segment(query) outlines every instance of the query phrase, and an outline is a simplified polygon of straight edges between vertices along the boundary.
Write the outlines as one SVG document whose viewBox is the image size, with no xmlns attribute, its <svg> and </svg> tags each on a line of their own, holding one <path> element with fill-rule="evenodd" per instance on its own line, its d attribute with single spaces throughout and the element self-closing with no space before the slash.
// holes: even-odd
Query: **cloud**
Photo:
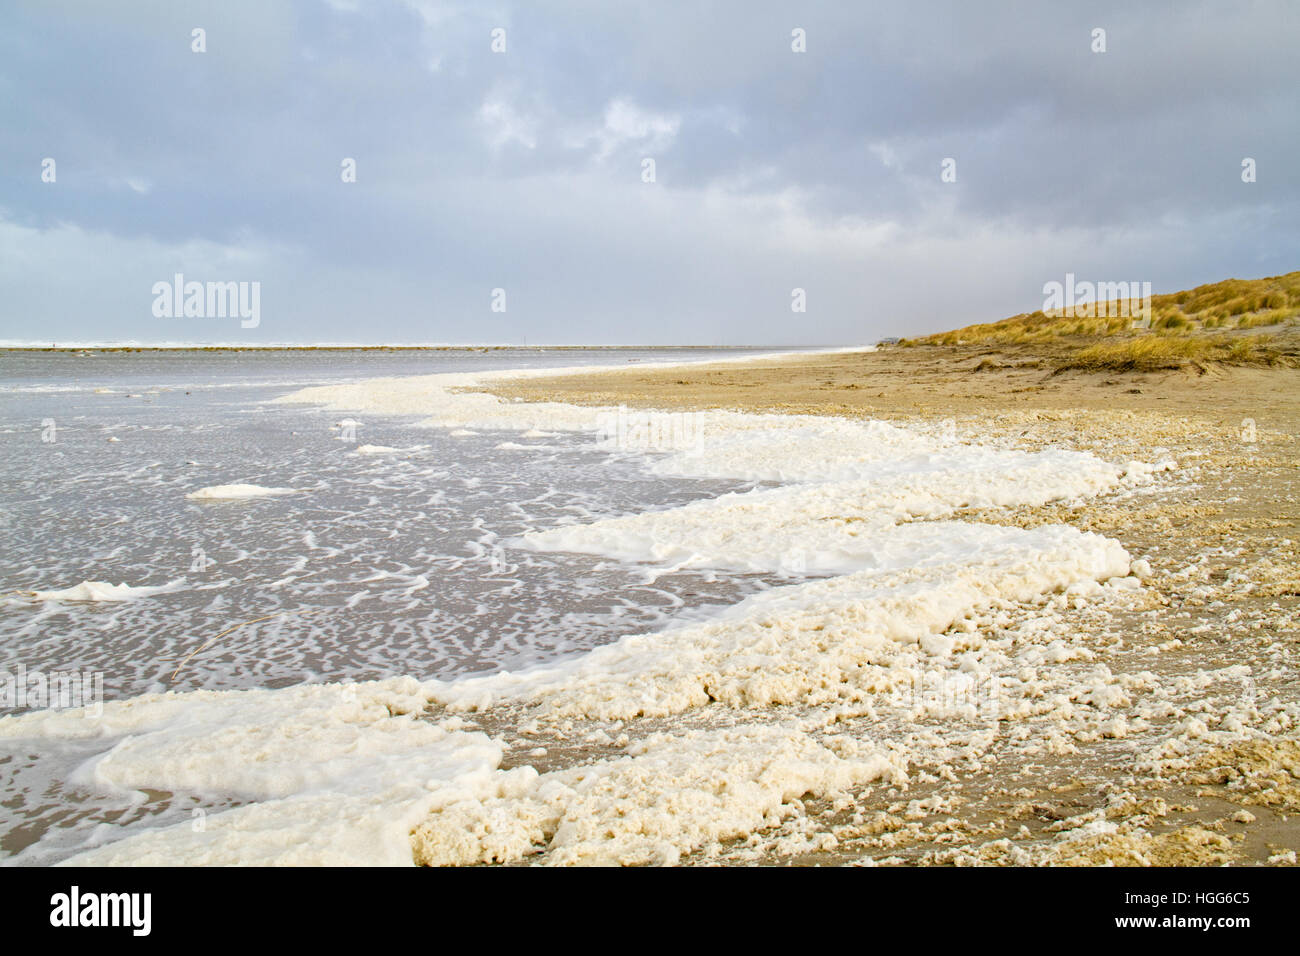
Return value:
<svg viewBox="0 0 1300 956">
<path fill-rule="evenodd" d="M 1037 307 L 1043 282 L 1073 273 L 1152 281 L 1158 292 L 1225 277 L 1291 271 L 1300 261 L 1300 128 L 1293 109 L 1300 64 L 1288 48 L 1300 19 L 1295 5 L 1265 0 L 1246 6 L 990 6 L 940 2 L 882 7 L 723 0 L 668 18 L 654 7 L 569 0 L 555 4 L 318 0 L 279 5 L 201 0 L 183 9 L 157 0 L 123 0 L 110 15 L 71 0 L 25 1 L 0 7 L 0 209 L 17 258 L 0 270 L 7 322 L 36 313 L 62 337 L 147 338 L 139 313 L 140 289 L 201 249 L 256 254 L 249 278 L 264 280 L 263 333 L 278 340 L 355 337 L 407 341 L 844 342 L 929 330 Z M 510 313 L 487 313 L 490 288 L 510 288 Z M 791 287 L 806 287 L 810 312 L 791 321 Z M 207 23 L 208 53 L 190 52 L 189 29 Z M 1107 27 L 1108 53 L 1089 51 L 1092 27 Z M 58 182 L 41 182 L 39 158 L 58 160 Z M 341 158 L 357 159 L 358 182 L 340 181 Z M 792 27 L 807 30 L 807 53 L 790 50 Z M 1241 182 L 1240 161 L 1257 160 L 1258 182 Z M 492 53 L 490 31 L 507 29 L 507 52 Z M 656 159 L 657 182 L 642 182 L 640 160 Z M 940 181 L 941 160 L 956 159 L 956 182 Z"/>
<path fill-rule="evenodd" d="M 570 145 L 580 147 L 592 144 L 596 145 L 595 159 L 603 161 L 625 146 L 634 145 L 641 151 L 658 153 L 670 148 L 680 128 L 681 120 L 677 115 L 656 113 L 642 109 L 626 98 L 616 98 L 607 105 L 599 127 L 570 138 Z"/>
<path fill-rule="evenodd" d="M 478 112 L 478 120 L 487 130 L 487 140 L 494 149 L 499 149 L 512 143 L 517 143 L 530 150 L 536 148 L 540 121 L 536 116 L 528 115 L 500 96 L 493 96 L 484 102 Z"/>
</svg>

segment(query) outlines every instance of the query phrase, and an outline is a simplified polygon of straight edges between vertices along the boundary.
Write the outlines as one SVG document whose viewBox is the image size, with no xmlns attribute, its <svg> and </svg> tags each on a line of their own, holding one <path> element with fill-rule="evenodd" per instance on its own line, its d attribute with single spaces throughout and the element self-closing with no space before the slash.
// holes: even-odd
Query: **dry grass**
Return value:
<svg viewBox="0 0 1300 956">
<path fill-rule="evenodd" d="M 1231 279 L 1175 293 L 1151 297 L 1151 330 L 1161 336 L 1187 336 L 1206 330 L 1240 330 L 1277 325 L 1295 324 L 1300 316 L 1300 271 L 1284 275 L 1254 280 Z M 1119 315 L 1119 302 L 1108 302 L 1093 310 L 1098 314 L 1081 316 L 1037 311 L 990 323 L 973 325 L 901 344 L 973 345 L 978 344 L 997 345 L 1030 344 L 1065 338 L 1111 335 L 1131 329 L 1133 318 Z M 1159 347 L 1143 345 L 1142 350 L 1158 353 Z"/>
<path fill-rule="evenodd" d="M 1130 372 L 1175 369 L 1187 366 L 1201 367 L 1210 363 L 1237 365 L 1275 366 L 1296 364 L 1294 358 L 1272 346 L 1268 335 L 1232 336 L 1174 336 L 1143 335 L 1118 341 L 1098 343 L 1081 349 L 1059 362 L 1055 371 L 1069 370 Z"/>
</svg>

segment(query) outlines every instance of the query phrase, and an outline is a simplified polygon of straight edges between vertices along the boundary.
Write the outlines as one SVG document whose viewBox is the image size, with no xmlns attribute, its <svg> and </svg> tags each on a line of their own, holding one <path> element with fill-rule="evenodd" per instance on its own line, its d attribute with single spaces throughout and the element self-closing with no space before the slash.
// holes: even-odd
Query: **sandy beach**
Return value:
<svg viewBox="0 0 1300 956">
<path fill-rule="evenodd" d="M 1029 705 L 982 726 L 929 717 L 899 726 L 868 707 L 821 714 L 845 736 L 895 741 L 915 762 L 906 788 L 882 783 L 854 787 L 834 801 L 795 801 L 778 828 L 691 856 L 682 862 L 1135 865 L 1294 864 L 1300 843 L 1300 741 L 1297 728 L 1296 652 L 1300 625 L 1300 464 L 1295 433 L 1300 417 L 1300 369 L 1215 366 L 1144 373 L 1054 373 L 1052 347 L 925 346 L 668 369 L 636 369 L 493 384 L 492 391 L 506 399 L 665 410 L 722 409 L 875 419 L 924 428 L 951 421 L 962 439 L 1031 450 L 1059 448 L 1088 451 L 1110 462 L 1171 460 L 1172 470 L 1146 494 L 1101 497 L 1083 504 L 962 510 L 961 520 L 1031 528 L 1060 523 L 1117 539 L 1133 558 L 1143 587 L 1097 602 L 1058 596 L 1043 605 L 1008 606 L 968 627 L 979 642 L 1054 643 Z M 597 759 L 603 750 L 542 729 L 534 737 L 548 771 Z M 737 719 L 717 707 L 692 717 L 703 727 Z M 1226 745 L 1214 739 L 1225 731 L 1246 731 L 1242 740 Z M 766 719 L 793 717 L 800 708 L 777 708 Z M 632 735 L 654 729 L 646 718 Z"/>
<path fill-rule="evenodd" d="M 1189 360 L 1152 372 L 1063 371 L 1082 343 L 924 344 L 832 352 L 689 355 L 667 352 L 478 356 L 268 356 L 243 385 L 195 386 L 199 358 L 116 357 L 101 382 L 37 383 L 20 400 L 49 406 L 48 387 L 99 410 L 92 426 L 59 433 L 72 466 L 113 452 L 142 466 L 126 492 L 105 471 L 97 548 L 108 552 L 128 506 L 143 547 L 92 581 L 76 565 L 22 578 L 7 602 L 13 632 L 105 680 L 97 707 L 23 711 L 0 717 L 0 746 L 9 747 L 14 820 L 4 849 L 19 863 L 562 865 L 1292 865 L 1299 850 L 1296 637 L 1300 630 L 1296 441 L 1298 378 L 1288 325 L 1271 334 L 1268 365 Z M 275 460 L 254 469 L 240 428 L 223 426 L 231 395 L 259 419 Z M 88 648 L 78 637 L 88 627 L 160 637 L 147 647 Z M 177 526 L 204 543 L 183 577 L 169 572 Z M 61 803 L 23 804 L 35 792 L 73 793 L 74 827 L 48 817 Z M 119 409 L 138 395 L 165 429 L 124 423 Z M 113 832 L 98 825 L 142 794 L 149 800 Z M 214 621 L 211 590 L 240 605 Z"/>
</svg>

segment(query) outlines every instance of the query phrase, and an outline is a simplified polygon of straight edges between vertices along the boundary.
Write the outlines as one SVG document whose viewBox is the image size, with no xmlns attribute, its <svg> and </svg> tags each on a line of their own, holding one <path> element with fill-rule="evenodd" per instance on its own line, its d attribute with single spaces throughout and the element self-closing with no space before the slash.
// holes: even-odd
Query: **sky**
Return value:
<svg viewBox="0 0 1300 956">
<path fill-rule="evenodd" d="M 932 332 L 1042 308 L 1045 283 L 1066 280 L 1150 282 L 1156 294 L 1232 277 L 1275 276 L 1300 266 L 1300 2 L 765 2 L 758 0 L 672 2 L 361 0 L 8 0 L 0 6 L 0 341 L 57 342 L 847 345 Z M 186 283 L 241 283 L 252 318 L 221 314 L 200 294 L 190 315 L 170 315 L 176 274 Z"/>
</svg>

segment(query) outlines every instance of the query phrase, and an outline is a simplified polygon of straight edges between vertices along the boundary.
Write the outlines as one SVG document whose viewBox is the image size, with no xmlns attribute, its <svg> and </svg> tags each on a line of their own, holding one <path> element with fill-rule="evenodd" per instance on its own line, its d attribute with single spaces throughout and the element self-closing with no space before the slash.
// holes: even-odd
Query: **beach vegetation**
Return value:
<svg viewBox="0 0 1300 956">
<path fill-rule="evenodd" d="M 1274 325 L 1294 324 L 1300 315 L 1300 271 L 1278 276 L 1251 280 L 1231 279 L 1169 294 L 1152 296 L 1149 328 L 1142 330 L 1161 335 L 1191 336 L 1203 330 L 1241 330 Z M 997 322 L 978 324 L 913 340 L 915 344 L 946 345 L 1024 345 L 1070 338 L 1132 334 L 1134 320 L 1108 304 L 1095 310 L 1097 314 L 1080 318 L 1071 310 L 1036 311 L 1013 316 Z M 1154 355 L 1163 350 L 1147 344 L 1141 351 Z"/>
</svg>

